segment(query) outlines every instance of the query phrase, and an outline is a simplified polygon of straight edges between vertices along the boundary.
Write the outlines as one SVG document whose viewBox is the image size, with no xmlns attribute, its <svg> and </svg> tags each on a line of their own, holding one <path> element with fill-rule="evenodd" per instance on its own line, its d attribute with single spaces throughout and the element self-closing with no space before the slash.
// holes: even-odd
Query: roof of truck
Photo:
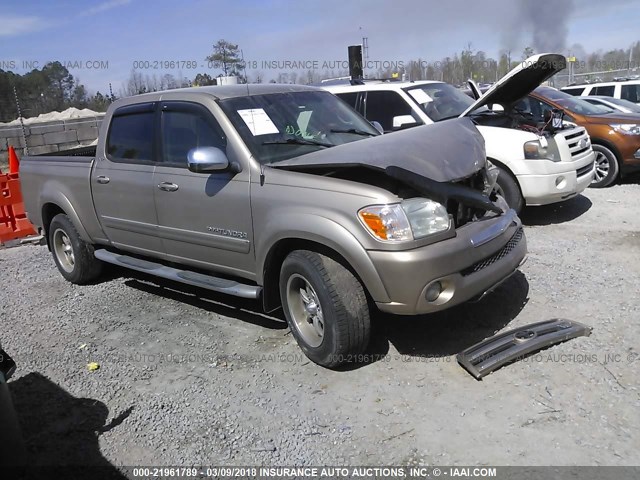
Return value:
<svg viewBox="0 0 640 480">
<path fill-rule="evenodd" d="M 208 94 L 218 99 L 222 99 L 276 93 L 281 93 L 303 91 L 322 91 L 318 88 L 303 85 L 289 84 L 244 84 L 191 87 L 160 91 L 147 93 L 136 96 L 137 97 L 160 97 L 167 94 L 193 93 L 202 94 Z"/>
</svg>

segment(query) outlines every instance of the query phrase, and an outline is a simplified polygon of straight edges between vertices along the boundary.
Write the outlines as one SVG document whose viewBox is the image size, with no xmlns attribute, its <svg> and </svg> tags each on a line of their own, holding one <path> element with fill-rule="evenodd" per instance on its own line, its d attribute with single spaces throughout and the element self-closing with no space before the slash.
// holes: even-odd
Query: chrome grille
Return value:
<svg viewBox="0 0 640 480">
<path fill-rule="evenodd" d="M 568 145 L 571 154 L 572 160 L 576 160 L 591 149 L 591 144 L 590 139 L 585 129 L 581 127 L 577 127 L 563 135 Z M 586 147 L 584 141 L 586 138 Z"/>
</svg>

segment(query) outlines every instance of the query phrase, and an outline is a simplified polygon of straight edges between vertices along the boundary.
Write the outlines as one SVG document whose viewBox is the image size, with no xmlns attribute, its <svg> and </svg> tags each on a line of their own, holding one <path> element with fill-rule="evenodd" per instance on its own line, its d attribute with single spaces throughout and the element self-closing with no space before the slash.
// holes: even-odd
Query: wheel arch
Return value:
<svg viewBox="0 0 640 480">
<path fill-rule="evenodd" d="M 526 199 L 522 190 L 520 183 L 517 178 L 517 177 L 513 172 L 507 165 L 502 162 L 491 157 L 487 157 L 487 160 L 496 166 L 507 172 L 515 183 L 518 189 L 523 200 L 523 206 L 526 205 Z"/>
<path fill-rule="evenodd" d="M 85 228 L 76 210 L 70 201 L 63 193 L 58 191 L 50 195 L 46 195 L 41 207 L 42 223 L 42 227 L 47 235 L 48 231 L 48 228 L 53 218 L 60 213 L 67 215 L 78 232 L 81 238 L 88 243 L 92 243 L 91 238 Z"/>
<path fill-rule="evenodd" d="M 519 189 L 522 194 L 522 191 L 519 183 L 516 176 L 513 172 L 507 165 L 500 161 L 496 159 L 491 157 L 487 157 L 488 161 L 504 170 L 511 176 L 518 186 Z"/>
<path fill-rule="evenodd" d="M 263 287 L 262 296 L 263 305 L 265 312 L 273 311 L 281 306 L 281 302 L 279 286 L 280 269 L 284 260 L 288 254 L 295 250 L 308 250 L 316 252 L 331 258 L 352 272 L 356 278 L 360 281 L 368 295 L 380 301 L 390 301 L 386 290 L 365 250 L 361 247 L 361 253 L 356 255 L 358 261 L 348 261 L 348 254 L 331 240 L 316 238 L 303 234 L 299 235 L 280 238 L 272 244 L 258 268 L 258 272 L 262 276 L 259 280 Z"/>
<path fill-rule="evenodd" d="M 608 140 L 600 138 L 592 138 L 591 141 L 592 146 L 597 145 L 602 146 L 608 149 L 613 153 L 620 168 L 622 167 L 622 163 L 621 154 L 613 142 L 611 142 Z"/>
</svg>

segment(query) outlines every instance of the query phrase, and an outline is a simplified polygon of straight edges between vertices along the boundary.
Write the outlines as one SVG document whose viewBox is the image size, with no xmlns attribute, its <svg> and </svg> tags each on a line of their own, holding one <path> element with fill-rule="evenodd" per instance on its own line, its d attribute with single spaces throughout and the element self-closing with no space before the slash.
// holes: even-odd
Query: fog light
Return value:
<svg viewBox="0 0 640 480">
<path fill-rule="evenodd" d="M 440 282 L 436 281 L 427 287 L 425 294 L 426 301 L 432 302 L 436 301 L 440 295 L 442 291 L 442 286 Z"/>
<path fill-rule="evenodd" d="M 640 159 L 640 149 L 638 149 L 634 154 L 634 158 L 639 159 Z"/>
</svg>

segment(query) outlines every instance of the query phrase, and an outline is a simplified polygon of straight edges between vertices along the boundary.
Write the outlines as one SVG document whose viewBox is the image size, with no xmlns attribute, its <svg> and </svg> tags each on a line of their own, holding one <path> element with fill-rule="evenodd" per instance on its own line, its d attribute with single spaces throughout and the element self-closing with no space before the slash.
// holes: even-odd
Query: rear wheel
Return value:
<svg viewBox="0 0 640 480">
<path fill-rule="evenodd" d="M 497 167 L 499 171 L 499 174 L 496 182 L 495 191 L 504 198 L 508 205 L 518 213 L 520 213 L 524 205 L 524 200 L 517 182 L 510 173 L 501 167 Z"/>
<path fill-rule="evenodd" d="M 63 277 L 70 282 L 78 284 L 85 284 L 97 278 L 101 273 L 103 264 L 95 258 L 93 246 L 82 239 L 67 215 L 59 214 L 54 217 L 49 226 L 49 244 L 56 264 Z"/>
<path fill-rule="evenodd" d="M 601 188 L 609 186 L 617 179 L 619 172 L 619 165 L 615 154 L 608 148 L 601 145 L 592 144 L 595 155 L 595 175 L 590 187 L 595 188 Z"/>
<path fill-rule="evenodd" d="M 370 320 L 367 299 L 361 283 L 348 269 L 329 257 L 307 250 L 296 250 L 288 255 L 282 265 L 280 279 L 280 292 L 285 316 L 292 332 L 300 347 L 309 359 L 320 365 L 331 368 L 350 361 L 358 361 L 356 355 L 363 352 L 369 342 L 370 330 Z"/>
</svg>

